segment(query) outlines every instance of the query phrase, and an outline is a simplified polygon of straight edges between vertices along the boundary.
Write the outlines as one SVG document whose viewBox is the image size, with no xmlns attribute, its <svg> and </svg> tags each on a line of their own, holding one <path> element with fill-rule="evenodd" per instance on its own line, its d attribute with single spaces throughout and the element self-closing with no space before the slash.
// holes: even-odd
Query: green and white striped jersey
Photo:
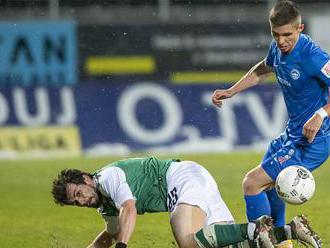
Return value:
<svg viewBox="0 0 330 248">
<path fill-rule="evenodd" d="M 172 161 L 177 161 L 172 159 L 166 160 L 161 160 L 154 157 L 149 157 L 147 158 L 134 158 L 122 160 L 112 163 L 94 173 L 93 178 L 99 191 L 103 196 L 103 204 L 98 210 L 101 215 L 106 216 L 116 216 L 118 215 L 121 204 L 130 199 L 136 200 L 137 214 L 143 214 L 146 212 L 162 212 L 169 211 L 166 204 L 167 190 L 166 173 Z"/>
</svg>

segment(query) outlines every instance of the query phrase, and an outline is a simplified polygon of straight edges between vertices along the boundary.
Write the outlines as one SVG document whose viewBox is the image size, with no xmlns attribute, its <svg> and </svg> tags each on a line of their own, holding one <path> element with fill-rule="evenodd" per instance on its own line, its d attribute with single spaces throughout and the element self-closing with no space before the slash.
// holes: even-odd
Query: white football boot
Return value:
<svg viewBox="0 0 330 248">
<path fill-rule="evenodd" d="M 304 215 L 299 215 L 294 217 L 292 221 L 290 223 L 291 228 L 291 232 L 295 235 L 298 241 L 299 242 L 303 243 L 307 248 L 308 244 L 315 248 L 320 248 L 322 247 L 322 243 L 320 238 L 311 228 L 307 219 Z"/>
<path fill-rule="evenodd" d="M 266 215 L 260 217 L 255 221 L 256 227 L 254 235 L 255 240 L 257 241 L 258 247 L 263 248 L 275 248 L 274 244 L 276 243 L 276 239 L 273 235 L 273 222 L 272 218 Z"/>
</svg>

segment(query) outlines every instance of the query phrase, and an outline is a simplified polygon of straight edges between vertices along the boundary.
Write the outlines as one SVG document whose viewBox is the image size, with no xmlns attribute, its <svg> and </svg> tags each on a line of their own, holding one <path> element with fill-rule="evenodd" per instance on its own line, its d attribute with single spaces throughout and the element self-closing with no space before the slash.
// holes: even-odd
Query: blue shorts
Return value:
<svg viewBox="0 0 330 248">
<path fill-rule="evenodd" d="M 265 155 L 261 163 L 262 167 L 271 178 L 275 181 L 278 174 L 285 168 L 291 165 L 299 165 L 304 167 L 311 171 L 319 167 L 328 158 L 330 151 L 330 136 L 317 137 L 311 144 L 303 145 L 295 143 L 289 139 L 285 132 L 282 135 L 275 139 L 271 142 Z"/>
</svg>

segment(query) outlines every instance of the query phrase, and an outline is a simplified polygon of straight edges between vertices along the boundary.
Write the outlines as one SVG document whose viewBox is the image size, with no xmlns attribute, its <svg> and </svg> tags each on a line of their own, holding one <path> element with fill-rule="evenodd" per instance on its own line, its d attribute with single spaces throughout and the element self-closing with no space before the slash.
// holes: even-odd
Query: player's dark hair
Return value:
<svg viewBox="0 0 330 248">
<path fill-rule="evenodd" d="M 68 200 L 67 195 L 66 188 L 68 183 L 79 184 L 86 184 L 83 176 L 86 175 L 92 177 L 92 174 L 87 173 L 81 171 L 77 169 L 64 169 L 59 173 L 57 177 L 53 182 L 52 194 L 54 199 L 54 202 L 61 205 L 61 206 L 66 205 L 71 205 L 75 204 L 73 202 Z"/>
<path fill-rule="evenodd" d="M 275 5 L 270 11 L 269 18 L 270 23 L 273 27 L 277 27 L 281 26 L 295 22 L 297 22 L 301 16 L 301 15 L 300 11 L 298 7 L 294 2 L 285 0 L 286 1 L 278 1 Z"/>
</svg>

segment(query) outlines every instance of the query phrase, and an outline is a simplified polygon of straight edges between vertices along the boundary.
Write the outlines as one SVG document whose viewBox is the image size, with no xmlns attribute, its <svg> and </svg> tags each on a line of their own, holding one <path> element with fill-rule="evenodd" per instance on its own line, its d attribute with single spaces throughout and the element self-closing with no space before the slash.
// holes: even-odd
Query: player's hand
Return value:
<svg viewBox="0 0 330 248">
<path fill-rule="evenodd" d="M 316 113 L 304 124 L 303 129 L 303 135 L 307 138 L 309 143 L 312 143 L 323 122 L 323 118 L 318 114 Z"/>
<path fill-rule="evenodd" d="M 214 91 L 212 97 L 212 102 L 215 106 L 220 107 L 222 106 L 222 101 L 225 99 L 232 97 L 233 95 L 232 91 L 228 89 L 222 90 L 218 89 Z"/>
</svg>

